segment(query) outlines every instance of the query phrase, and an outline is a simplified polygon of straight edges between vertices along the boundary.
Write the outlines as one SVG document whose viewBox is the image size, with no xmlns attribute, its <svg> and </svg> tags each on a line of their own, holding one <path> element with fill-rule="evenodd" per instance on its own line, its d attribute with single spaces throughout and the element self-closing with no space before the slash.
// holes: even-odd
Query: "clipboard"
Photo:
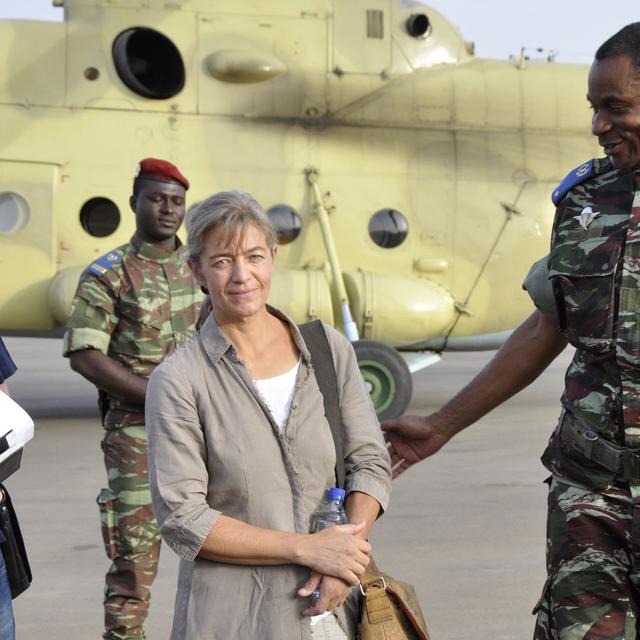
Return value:
<svg viewBox="0 0 640 640">
<path fill-rule="evenodd" d="M 34 423 L 29 414 L 5 393 L 0 392 L 0 482 L 2 482 L 20 468 L 23 446 L 32 439 L 34 434 Z"/>
</svg>

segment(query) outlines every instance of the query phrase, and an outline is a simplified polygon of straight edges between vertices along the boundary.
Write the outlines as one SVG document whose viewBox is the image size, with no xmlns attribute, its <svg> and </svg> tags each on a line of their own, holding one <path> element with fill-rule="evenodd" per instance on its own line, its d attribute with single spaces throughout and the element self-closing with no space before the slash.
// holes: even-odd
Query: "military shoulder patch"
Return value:
<svg viewBox="0 0 640 640">
<path fill-rule="evenodd" d="M 114 250 L 102 256 L 89 266 L 87 272 L 97 276 L 101 276 L 114 266 L 122 262 L 124 255 L 122 251 L 118 250 Z"/>
<path fill-rule="evenodd" d="M 571 189 L 585 181 L 593 175 L 598 173 L 598 163 L 596 159 L 592 159 L 580 165 L 569 173 L 552 193 L 552 201 L 554 205 L 557 205 Z"/>
</svg>

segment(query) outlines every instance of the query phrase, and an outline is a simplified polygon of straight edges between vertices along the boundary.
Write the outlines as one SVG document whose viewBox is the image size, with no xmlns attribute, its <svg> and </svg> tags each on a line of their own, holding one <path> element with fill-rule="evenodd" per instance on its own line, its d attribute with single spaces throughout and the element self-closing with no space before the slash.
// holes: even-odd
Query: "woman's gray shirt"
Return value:
<svg viewBox="0 0 640 640">
<path fill-rule="evenodd" d="M 163 538 L 181 558 L 172 640 L 221 640 L 225 638 L 295 640 L 310 638 L 309 620 L 300 614 L 305 604 L 295 593 L 308 578 L 309 570 L 297 565 L 253 566 L 226 564 L 197 557 L 216 518 L 221 514 L 261 527 L 288 532 L 308 533 L 310 516 L 322 500 L 327 489 L 335 484 L 335 448 L 324 412 L 323 400 L 311 367 L 310 356 L 296 324 L 271 307 L 270 312 L 288 323 L 302 358 L 289 417 L 281 434 L 234 349 L 211 314 L 199 332 L 152 372 L 146 395 L 146 425 L 149 441 L 149 475 L 153 503 Z M 343 429 L 347 494 L 356 490 L 372 496 L 386 509 L 390 490 L 390 461 L 372 404 L 363 382 L 351 344 L 333 328 L 325 326 L 336 369 Z M 343 611 L 337 611 L 340 621 L 345 624 Z"/>
</svg>

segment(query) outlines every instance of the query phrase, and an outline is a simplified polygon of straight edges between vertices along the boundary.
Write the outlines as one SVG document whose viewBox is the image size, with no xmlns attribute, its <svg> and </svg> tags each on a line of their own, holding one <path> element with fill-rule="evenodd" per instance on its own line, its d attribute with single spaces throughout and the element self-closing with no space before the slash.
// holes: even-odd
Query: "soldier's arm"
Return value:
<svg viewBox="0 0 640 640">
<path fill-rule="evenodd" d="M 541 312 L 537 310 L 517 328 L 493 358 L 475 378 L 437 412 L 426 417 L 408 416 L 382 423 L 396 476 L 416 462 L 425 458 L 439 450 L 449 439 L 527 386 L 538 377 L 566 346 L 567 340 L 559 331 L 554 323 Z"/>
<path fill-rule="evenodd" d="M 87 271 L 81 278 L 67 323 L 63 350 L 64 356 L 69 358 L 71 368 L 80 374 L 99 388 L 114 396 L 133 401 L 139 404 L 144 404 L 147 380 L 133 373 L 107 355 L 112 335 L 118 325 L 119 319 L 116 308 L 117 294 L 114 283 L 109 280 L 110 272 L 101 278 Z M 119 281 L 115 278 L 116 286 Z"/>
<path fill-rule="evenodd" d="M 76 351 L 69 354 L 70 365 L 72 369 L 80 374 L 99 388 L 115 396 L 134 401 L 140 404 L 144 404 L 147 382 L 145 378 L 137 376 L 97 349 L 86 349 L 80 351 Z"/>
</svg>

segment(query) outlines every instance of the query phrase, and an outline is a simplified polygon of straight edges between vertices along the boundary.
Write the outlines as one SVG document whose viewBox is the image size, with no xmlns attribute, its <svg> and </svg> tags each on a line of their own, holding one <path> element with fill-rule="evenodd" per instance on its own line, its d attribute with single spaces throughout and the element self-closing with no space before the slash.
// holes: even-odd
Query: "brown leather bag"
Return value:
<svg viewBox="0 0 640 640">
<path fill-rule="evenodd" d="M 360 621 L 358 625 L 358 640 L 430 640 L 423 615 L 413 585 L 396 580 L 387 574 L 380 572 L 372 557 L 360 587 L 364 599 Z M 325 414 L 330 426 L 336 451 L 336 487 L 344 487 L 345 469 L 340 417 L 339 397 L 335 367 L 327 337 L 321 322 L 317 320 L 300 325 L 301 333 L 310 352 L 316 377 L 324 402 Z"/>
<path fill-rule="evenodd" d="M 360 588 L 364 597 L 360 622 L 358 626 L 358 640 L 430 640 L 423 614 L 413 586 L 407 583 L 399 581 L 380 571 L 372 558 Z"/>
</svg>

